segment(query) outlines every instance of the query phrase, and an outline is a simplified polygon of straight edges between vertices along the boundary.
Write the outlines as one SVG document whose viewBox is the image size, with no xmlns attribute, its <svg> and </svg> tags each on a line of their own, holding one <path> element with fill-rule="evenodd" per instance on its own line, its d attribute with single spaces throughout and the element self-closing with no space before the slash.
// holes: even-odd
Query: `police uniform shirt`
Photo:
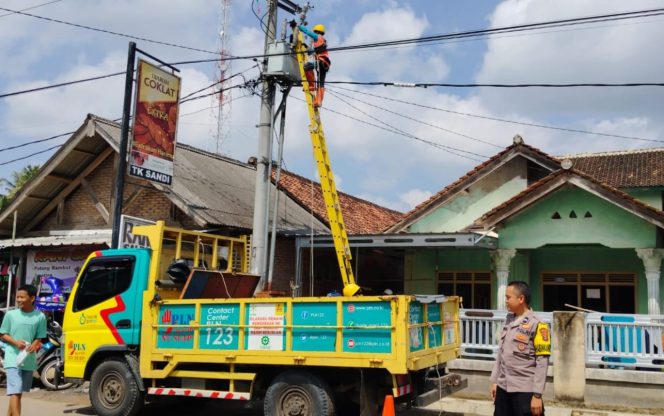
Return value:
<svg viewBox="0 0 664 416">
<path fill-rule="evenodd" d="M 546 376 L 551 348 L 549 329 L 548 325 L 536 317 L 531 310 L 527 310 L 522 316 L 518 317 L 514 313 L 509 313 L 504 326 L 501 331 L 498 355 L 491 376 L 491 382 L 497 385 L 508 393 L 516 392 L 543 393 L 546 381 Z"/>
</svg>

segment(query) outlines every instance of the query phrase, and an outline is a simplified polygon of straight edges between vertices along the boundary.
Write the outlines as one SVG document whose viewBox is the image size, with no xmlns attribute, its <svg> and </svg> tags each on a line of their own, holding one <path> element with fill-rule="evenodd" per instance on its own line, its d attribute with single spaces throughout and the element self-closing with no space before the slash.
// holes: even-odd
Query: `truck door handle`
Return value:
<svg viewBox="0 0 664 416">
<path fill-rule="evenodd" d="M 116 328 L 121 329 L 126 329 L 131 327 L 131 321 L 128 319 L 124 319 L 116 322 Z"/>
</svg>

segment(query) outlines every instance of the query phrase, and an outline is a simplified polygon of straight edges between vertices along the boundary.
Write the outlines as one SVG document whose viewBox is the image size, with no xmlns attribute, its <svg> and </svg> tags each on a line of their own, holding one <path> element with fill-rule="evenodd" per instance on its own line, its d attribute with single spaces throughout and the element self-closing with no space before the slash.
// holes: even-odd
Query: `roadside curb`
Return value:
<svg viewBox="0 0 664 416">
<path fill-rule="evenodd" d="M 428 411 L 438 411 L 442 410 L 447 413 L 453 413 L 470 414 L 484 416 L 492 416 L 494 412 L 494 407 L 493 403 L 487 400 L 464 399 L 447 397 L 424 408 Z M 629 413 L 598 409 L 589 409 L 569 407 L 562 407 L 557 403 L 548 405 L 545 401 L 545 410 L 546 416 L 642 416 L 656 413 Z"/>
</svg>

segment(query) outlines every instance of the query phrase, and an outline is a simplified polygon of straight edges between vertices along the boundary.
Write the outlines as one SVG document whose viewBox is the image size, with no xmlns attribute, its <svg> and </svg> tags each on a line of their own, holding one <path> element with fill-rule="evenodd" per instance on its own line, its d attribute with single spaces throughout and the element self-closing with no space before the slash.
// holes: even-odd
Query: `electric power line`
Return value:
<svg viewBox="0 0 664 416">
<path fill-rule="evenodd" d="M 434 147 L 439 148 L 457 156 L 463 157 L 478 162 L 482 162 L 482 160 L 461 154 L 455 153 L 454 150 L 461 151 L 463 150 L 458 149 L 422 139 L 411 134 L 392 127 L 387 127 L 372 123 L 332 109 L 326 106 L 325 110 L 330 112 L 355 121 L 380 129 L 399 135 L 423 142 Z M 292 96 L 290 98 L 306 103 L 305 100 Z M 445 147 L 451 148 L 452 150 L 445 149 Z M 379 121 L 384 124 L 386 123 Z"/>
<path fill-rule="evenodd" d="M 71 81 L 40 87 L 24 90 L 7 93 L 3 94 L 0 94 L 0 98 L 4 98 L 34 92 L 50 89 L 92 81 L 97 80 L 118 76 L 126 73 L 124 70 L 123 72 L 119 72 L 88 78 Z"/>
<path fill-rule="evenodd" d="M 208 110 L 216 109 L 219 106 L 215 105 L 214 106 L 210 106 L 197 110 L 188 113 L 182 114 L 179 115 L 180 118 L 192 115 Z M 248 94 L 237 97 L 234 97 L 226 102 L 230 103 L 236 100 L 244 98 L 253 96 L 253 94 Z"/>
<path fill-rule="evenodd" d="M 607 133 L 597 132 L 579 129 L 568 128 L 534 123 L 523 122 L 512 120 L 488 116 L 456 111 L 422 104 L 398 99 L 362 91 L 339 87 L 334 88 L 366 95 L 386 100 L 443 112 L 453 114 L 470 117 L 506 123 L 547 129 L 586 134 L 593 135 L 616 138 L 643 141 L 664 143 L 664 140 L 651 139 Z"/>
<path fill-rule="evenodd" d="M 8 161 L 0 163 L 0 166 L 8 165 L 17 161 L 24 160 L 36 155 L 38 155 L 58 148 L 62 146 L 64 144 L 60 144 L 55 146 L 54 146 L 44 150 L 33 153 L 29 155 L 18 158 Z"/>
<path fill-rule="evenodd" d="M 145 42 L 167 46 L 183 49 L 199 52 L 201 52 L 218 55 L 218 52 L 197 48 L 171 43 L 159 41 L 147 38 L 112 31 L 108 30 L 75 23 L 37 15 L 23 12 L 18 10 L 14 10 L 0 7 L 0 10 L 8 12 L 22 15 L 55 23 L 57 23 L 84 29 L 104 33 L 122 37 L 136 40 L 140 40 Z"/>
<path fill-rule="evenodd" d="M 20 12 L 22 12 L 40 7 L 55 3 L 62 1 L 63 0 L 54 0 L 52 1 L 40 4 L 23 9 L 20 10 Z M 0 15 L 0 18 L 16 14 L 16 12 L 10 12 L 12 13 L 8 13 Z"/>
<path fill-rule="evenodd" d="M 43 139 L 36 140 L 24 143 L 16 146 L 0 149 L 1 152 L 23 147 L 33 144 L 39 143 L 51 140 L 73 134 L 75 131 L 64 133 L 53 136 Z M 254 79 L 246 82 L 243 84 L 238 84 L 212 93 L 194 97 L 184 100 L 178 101 L 181 103 L 192 101 L 232 89 L 244 87 L 248 85 L 253 85 Z M 29 158 L 55 149 L 60 147 L 65 143 L 63 143 L 44 150 L 38 151 L 25 156 L 8 161 L 0 163 L 0 167 L 11 163 Z M 110 121 L 116 122 L 120 120 L 120 117 Z"/>
<path fill-rule="evenodd" d="M 589 24 L 618 19 L 631 19 L 656 15 L 664 14 L 664 8 L 647 10 L 560 20 L 482 30 L 476 30 L 400 40 L 352 45 L 333 48 L 328 48 L 329 51 L 341 51 L 381 47 L 395 45 L 414 44 L 422 44 L 447 39 L 454 39 L 489 35 L 493 33 L 512 32 L 554 27 L 571 24 Z M 485 84 L 419 83 L 407 83 L 376 81 L 368 82 L 326 81 L 331 84 L 370 85 L 399 86 L 404 87 L 439 87 L 462 88 L 484 87 L 509 88 L 543 87 L 556 88 L 587 87 L 627 87 L 664 86 L 664 83 L 641 82 L 637 83 L 579 83 L 559 84 L 543 83 L 521 84 Z M 62 86 L 120 75 L 125 72 L 119 72 L 102 76 L 73 81 L 22 91 L 0 94 L 1 98 Z M 71 24 L 78 27 L 145 41 L 188 49 L 183 46 L 160 42 L 76 24 Z M 227 56 L 220 59 L 224 60 L 251 59 L 262 59 L 272 56 L 282 56 L 288 53 L 279 54 L 238 56 Z M 173 63 L 170 65 L 182 65 L 213 62 L 218 62 L 220 58 L 212 59 L 192 60 Z M 47 20 L 51 19 L 25 13 L 19 13 Z M 199 50 L 204 52 L 218 54 L 217 52 Z M 70 24 L 69 22 L 57 21 L 59 23 Z M 1 10 L 17 11 L 0 8 Z"/>
<path fill-rule="evenodd" d="M 503 149 L 504 147 L 491 142 L 476 138 L 456 131 L 433 124 L 416 119 L 386 108 L 370 103 L 366 101 L 351 97 L 345 94 L 342 94 L 337 91 L 337 96 L 342 96 L 370 106 L 406 119 L 431 127 L 471 140 L 489 145 L 498 148 Z"/>
<path fill-rule="evenodd" d="M 52 140 L 62 137 L 70 135 L 75 133 L 75 131 L 71 131 L 71 132 L 64 133 L 53 136 L 46 138 L 32 141 L 23 143 L 19 145 L 12 146 L 3 148 L 0 149 L 0 152 L 3 152 L 20 148 L 30 145 L 38 143 L 40 143 Z"/>
<path fill-rule="evenodd" d="M 180 98 L 181 102 L 194 95 L 205 90 L 216 86 L 222 83 L 230 80 L 235 77 L 240 76 L 246 72 L 258 67 L 258 65 L 254 65 L 254 66 L 248 68 L 242 71 L 236 73 L 222 80 L 218 81 L 216 81 L 208 86 L 205 87 L 191 93 L 185 96 Z"/>
<path fill-rule="evenodd" d="M 664 8 L 653 9 L 591 16 L 525 24 L 486 29 L 479 29 L 445 34 L 435 35 L 406 39 L 345 46 L 327 49 L 333 51 L 357 49 L 363 49 L 370 47 L 395 46 L 409 44 L 422 44 L 451 39 L 458 39 L 496 34 L 517 32 L 588 24 L 631 19 L 664 15 Z"/>
<path fill-rule="evenodd" d="M 528 83 L 516 84 L 494 83 L 412 83 L 384 81 L 331 81 L 325 80 L 326 84 L 349 85 L 380 86 L 385 86 L 409 88 L 447 87 L 452 88 L 530 88 L 534 87 L 543 88 L 565 88 L 588 87 L 652 87 L 650 86 L 664 87 L 664 83 L 647 82 L 629 83 L 562 83 L 558 84 L 550 83 Z"/>
<path fill-rule="evenodd" d="M 264 21 L 264 19 L 267 14 L 267 11 L 261 18 L 258 14 L 254 7 L 254 2 L 255 4 L 256 0 L 251 0 L 251 10 L 254 15 L 258 20 L 259 22 L 261 31 L 266 35 L 267 35 L 267 26 Z"/>
</svg>

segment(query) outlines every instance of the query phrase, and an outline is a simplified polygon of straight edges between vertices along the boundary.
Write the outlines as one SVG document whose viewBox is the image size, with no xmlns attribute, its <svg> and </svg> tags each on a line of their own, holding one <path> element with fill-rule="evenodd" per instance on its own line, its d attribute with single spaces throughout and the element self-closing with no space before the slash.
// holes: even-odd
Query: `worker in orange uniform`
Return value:
<svg viewBox="0 0 664 416">
<path fill-rule="evenodd" d="M 325 32 L 325 28 L 323 24 L 318 24 L 313 27 L 313 31 L 309 30 L 306 26 L 300 24 L 299 30 L 308 36 L 313 40 L 313 45 L 314 62 L 307 62 L 304 67 L 306 77 L 309 84 L 310 91 L 316 91 L 314 106 L 318 107 L 322 106 L 322 102 L 325 94 L 325 78 L 331 64 L 327 48 L 327 44 L 324 36 Z M 316 69 L 317 75 L 317 80 L 314 76 L 314 69 Z"/>
</svg>

